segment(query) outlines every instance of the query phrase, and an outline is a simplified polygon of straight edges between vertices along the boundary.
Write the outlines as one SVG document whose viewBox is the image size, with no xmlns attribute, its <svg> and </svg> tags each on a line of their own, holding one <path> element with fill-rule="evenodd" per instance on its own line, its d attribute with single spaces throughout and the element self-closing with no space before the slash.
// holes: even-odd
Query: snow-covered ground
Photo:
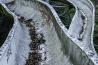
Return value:
<svg viewBox="0 0 98 65">
<path fill-rule="evenodd" d="M 9 11 L 3 3 L 3 5 L 7 10 L 9 12 L 13 15 L 15 20 L 14 25 L 9 34 L 9 35 L 4 44 L 0 49 L 0 65 L 25 65 L 27 58 L 28 60 L 29 52 L 31 52 L 29 45 L 31 41 L 31 39 L 29 33 L 29 29 L 25 24 L 18 20 L 21 16 L 25 18 L 26 20 L 30 19 L 34 20 L 31 22 L 35 24 L 36 32 L 36 33 L 41 34 L 39 33 L 43 34 L 45 40 L 46 40 L 45 44 L 40 45 L 41 49 L 39 52 L 42 53 L 42 58 L 43 60 L 46 56 L 46 60 L 41 62 L 42 65 L 73 65 L 67 56 L 63 53 L 62 48 L 62 44 L 59 39 L 53 23 L 54 20 L 50 15 L 45 8 L 41 6 L 41 7 L 37 4 L 33 2 L 24 0 L 15 0 L 15 4 L 13 5 L 7 5 L 7 7 L 11 10 Z M 93 21 L 92 14 L 94 14 L 93 10 L 90 5 L 89 3 L 86 4 L 90 6 L 89 8 L 85 5 L 79 1 L 77 0 L 77 3 L 72 0 L 69 1 L 72 2 L 77 9 L 77 4 L 79 9 L 80 7 L 82 11 L 83 10 L 83 13 L 81 13 L 81 11 L 77 10 L 76 13 L 75 18 L 73 18 L 76 23 L 77 21 L 77 24 L 73 28 L 74 24 L 71 29 L 76 29 L 77 25 L 80 24 L 80 27 L 82 27 L 83 24 L 78 22 L 79 19 L 81 23 L 82 21 L 81 15 L 83 15 L 87 17 L 90 23 L 86 24 L 91 28 L 86 31 L 89 32 L 88 31 L 92 32 L 93 25 L 91 25 L 92 21 Z M 74 41 L 74 45 L 75 44 L 81 48 L 83 52 L 84 51 L 87 50 L 87 52 L 85 52 L 91 56 L 92 56 L 92 49 L 91 51 L 89 47 L 91 44 L 89 44 L 87 44 L 87 47 L 83 46 L 82 42 L 73 37 L 73 36 L 71 37 L 67 31 L 67 30 L 63 25 L 59 19 L 58 20 L 59 24 L 63 30 L 66 35 L 67 36 L 71 39 L 70 40 Z M 90 42 L 91 43 L 91 37 L 92 34 L 88 33 L 85 33 L 87 34 L 84 39 L 87 39 L 87 41 L 88 43 L 88 38 L 89 40 L 90 39 L 89 43 Z M 82 29 L 80 28 L 79 27 L 74 35 L 78 34 L 80 31 Z M 70 52 L 72 48 L 68 48 L 70 50 L 69 53 L 72 53 Z M 77 44 L 77 40 L 79 42 L 80 44 Z M 81 5 L 85 6 L 82 8 Z M 88 15 L 88 11 L 90 10 L 89 14 Z M 86 48 L 87 49 L 82 49 L 82 48 Z M 75 31 L 71 31 L 72 33 Z M 86 2 L 85 0 L 84 4 Z M 54 9 L 53 12 L 55 12 Z M 85 14 L 85 15 L 83 14 L 84 12 Z M 56 18 L 56 17 L 57 16 L 53 17 Z M 59 32 L 62 33 L 62 31 Z M 89 34 L 90 36 L 87 36 Z M 78 36 L 79 35 L 75 36 L 78 37 Z M 72 45 L 68 46 L 70 47 Z M 91 53 L 87 53 L 90 52 L 91 52 Z M 50 8 L 52 8 L 51 6 Z M 90 21 L 89 19 L 90 17 Z M 95 58 L 94 56 L 93 58 Z M 13 12 L 10 12 L 11 11 Z M 89 48 L 89 51 L 88 49 Z"/>
<path fill-rule="evenodd" d="M 42 65 L 44 64 L 45 65 L 72 65 L 69 61 L 67 57 L 64 55 L 63 56 L 63 52 L 61 50 L 61 43 L 57 36 L 56 32 L 53 26 L 53 24 L 51 20 L 48 20 L 47 15 L 43 15 L 42 12 L 38 11 L 40 10 L 35 7 L 37 6 L 31 3 L 33 2 L 23 2 L 25 1 L 18 2 L 17 0 L 16 8 L 15 9 L 15 13 L 22 15 L 20 16 L 25 16 L 23 17 L 30 19 L 28 18 L 32 18 L 35 22 L 35 25 L 37 29 L 38 34 L 39 33 L 42 33 L 44 36 L 46 41 L 45 45 L 46 44 L 44 47 L 42 52 L 47 51 L 46 53 L 48 54 L 46 54 L 47 60 L 42 63 Z"/>
<path fill-rule="evenodd" d="M 42 33 L 44 35 L 45 39 L 46 40 L 45 45 L 41 45 L 42 50 L 38 52 L 42 52 L 43 53 L 42 56 L 43 59 L 46 54 L 46 58 L 47 57 L 46 61 L 41 62 L 42 65 L 72 65 L 68 58 L 64 55 L 62 50 L 61 49 L 61 43 L 58 37 L 54 27 L 53 24 L 52 20 L 50 19 L 48 19 L 47 15 L 43 15 L 43 13 L 37 8 L 36 4 L 33 4 L 33 3 L 29 1 L 25 2 L 24 0 L 16 0 L 16 1 L 15 5 L 14 5 L 10 7 L 8 5 L 8 8 L 12 11 L 14 11 L 15 15 L 19 15 L 25 17 L 27 19 L 33 19 L 33 20 L 35 24 L 36 30 L 37 28 L 37 33 Z M 29 45 L 31 41 L 30 38 L 28 28 L 23 24 L 19 21 L 15 21 L 15 23 L 17 22 L 16 26 L 15 24 L 16 28 L 13 30 L 15 30 L 13 34 L 14 36 L 11 40 L 10 42 L 9 40 L 9 46 L 14 44 L 16 46 L 12 46 L 12 49 L 15 49 L 10 52 L 11 54 L 12 52 L 12 55 L 6 56 L 2 56 L 5 58 L 0 59 L 3 61 L 0 61 L 1 65 L 25 65 L 26 61 L 28 58 L 28 53 L 31 52 L 29 48 Z M 44 52 L 46 52 L 46 53 L 44 56 Z"/>
</svg>

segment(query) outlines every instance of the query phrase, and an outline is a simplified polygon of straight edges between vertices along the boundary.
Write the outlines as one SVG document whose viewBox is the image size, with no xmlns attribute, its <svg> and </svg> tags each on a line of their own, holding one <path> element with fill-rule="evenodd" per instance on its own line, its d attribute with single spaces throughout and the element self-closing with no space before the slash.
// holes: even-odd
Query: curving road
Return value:
<svg viewBox="0 0 98 65">
<path fill-rule="evenodd" d="M 70 35 L 71 35 L 79 40 L 85 44 L 85 46 L 86 46 L 91 50 L 95 52 L 94 46 L 93 43 L 93 39 L 94 25 L 95 10 L 94 6 L 90 0 L 67 0 L 70 2 L 75 6 L 76 10 L 75 16 L 73 17 L 72 22 L 70 26 L 69 31 Z"/>
<path fill-rule="evenodd" d="M 87 65 L 86 63 L 88 63 L 88 65 L 98 65 L 93 63 L 91 57 L 93 57 L 93 53 L 92 53 L 89 55 L 87 55 L 81 47 L 78 46 L 80 45 L 76 45 L 77 41 L 75 42 L 73 41 L 73 37 L 74 38 L 78 39 L 78 43 L 79 42 L 85 43 L 83 45 L 87 46 L 86 49 L 86 50 L 90 49 L 88 50 L 94 51 L 92 40 L 94 24 L 94 8 L 91 2 L 87 0 L 67 0 L 70 2 L 75 6 L 76 10 L 76 12 L 71 24 L 69 30 L 66 29 L 60 20 L 55 11 L 50 5 L 40 0 L 31 2 L 32 1 L 20 0 L 16 0 L 14 1 L 9 3 L 3 2 L 6 3 L 6 7 L 5 4 L 1 3 L 4 8 L 11 14 L 13 15 L 14 19 L 14 23 L 13 27 L 10 32 L 5 42 L 1 48 L 0 49 L 0 65 L 72 65 L 76 64 Z M 51 9 L 49 10 L 44 7 L 48 6 Z M 60 36 L 64 43 L 61 43 Z M 65 52 L 69 54 L 67 56 L 65 53 Z M 56 21 L 56 24 L 54 24 L 54 21 Z M 61 34 L 61 36 L 59 35 L 57 34 Z M 51 10 L 52 14 L 50 12 Z M 78 29 L 76 31 L 76 28 Z M 68 48 L 65 48 L 66 46 Z M 78 25 L 79 27 L 77 28 Z M 72 60 L 71 62 L 70 59 Z M 73 60 L 74 62 L 72 63 Z M 9 1 L 11 0 L 7 0 Z M 69 35 L 70 33 L 70 37 Z M 65 44 L 65 47 L 64 46 Z"/>
</svg>

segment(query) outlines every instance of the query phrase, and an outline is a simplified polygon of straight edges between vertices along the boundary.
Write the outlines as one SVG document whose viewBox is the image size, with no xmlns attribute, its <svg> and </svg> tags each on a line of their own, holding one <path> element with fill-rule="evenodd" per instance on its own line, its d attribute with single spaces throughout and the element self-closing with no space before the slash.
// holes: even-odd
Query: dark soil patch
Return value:
<svg viewBox="0 0 98 65">
<path fill-rule="evenodd" d="M 36 29 L 34 24 L 31 24 L 31 21 L 34 21 L 32 19 L 24 20 L 23 17 L 22 18 L 20 17 L 21 19 L 18 19 L 21 20 L 22 22 L 25 23 L 25 25 L 29 28 L 29 34 L 31 38 L 31 42 L 29 46 L 30 47 L 30 49 L 32 52 L 29 53 L 29 56 L 28 59 L 26 60 L 26 64 L 25 65 L 41 65 L 41 62 L 46 60 L 46 57 L 45 57 L 45 60 L 42 59 L 42 53 L 39 52 L 42 49 L 40 47 L 41 44 L 45 44 L 45 40 L 43 34 L 39 34 L 36 32 Z M 40 35 L 40 37 L 38 35 Z M 23 19 L 23 20 L 22 20 Z"/>
</svg>

